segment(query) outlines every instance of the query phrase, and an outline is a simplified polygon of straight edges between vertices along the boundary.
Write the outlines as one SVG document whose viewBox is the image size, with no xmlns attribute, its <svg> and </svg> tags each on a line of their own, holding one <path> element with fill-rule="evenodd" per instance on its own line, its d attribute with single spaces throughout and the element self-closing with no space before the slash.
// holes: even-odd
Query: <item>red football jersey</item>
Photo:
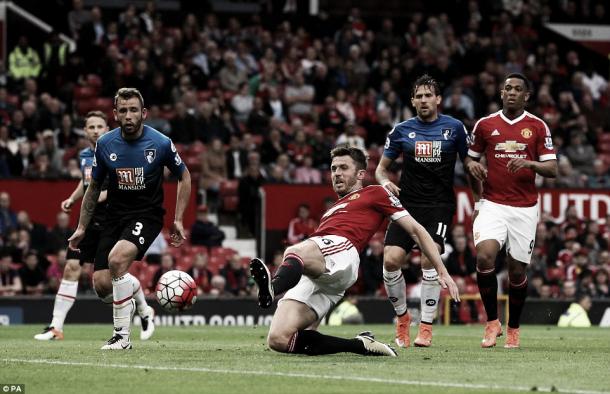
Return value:
<svg viewBox="0 0 610 394">
<path fill-rule="evenodd" d="M 471 157 L 478 158 L 485 154 L 488 168 L 488 175 L 483 185 L 483 198 L 501 204 L 519 207 L 526 207 L 533 206 L 537 203 L 538 195 L 535 184 L 535 171 L 528 169 L 522 169 L 513 174 L 508 172 L 507 163 L 514 158 L 521 158 L 533 161 L 544 161 L 556 159 L 556 154 L 554 149 L 550 130 L 544 121 L 526 111 L 516 119 L 510 120 L 499 111 L 481 119 L 476 123 L 472 135 L 473 140 L 468 152 Z"/>
<path fill-rule="evenodd" d="M 386 217 L 390 216 L 393 221 L 410 214 L 402 206 L 398 198 L 379 185 L 372 185 L 352 192 L 337 201 L 322 217 L 319 226 L 311 236 L 335 235 L 348 238 L 360 253 L 364 250 L 372 236 L 376 233 Z"/>
</svg>

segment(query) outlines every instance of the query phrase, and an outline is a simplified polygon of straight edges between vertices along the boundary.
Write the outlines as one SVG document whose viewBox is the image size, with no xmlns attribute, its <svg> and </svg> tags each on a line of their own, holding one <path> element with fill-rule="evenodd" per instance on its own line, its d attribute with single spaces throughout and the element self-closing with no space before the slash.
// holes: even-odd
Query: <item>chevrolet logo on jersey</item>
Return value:
<svg viewBox="0 0 610 394">
<path fill-rule="evenodd" d="M 522 151 L 527 148 L 527 144 L 516 142 L 518 141 L 507 141 L 503 143 L 497 143 L 495 147 L 495 151 L 503 151 L 503 153 L 496 153 L 494 157 L 497 158 L 507 158 L 511 159 L 518 158 L 526 158 L 528 154 L 522 153 L 517 153 L 518 151 Z"/>
<path fill-rule="evenodd" d="M 527 145 L 523 143 L 519 143 L 515 141 L 507 141 L 503 143 L 497 143 L 495 149 L 495 150 L 499 151 L 497 150 L 503 151 L 507 153 L 513 153 L 519 151 L 525 150 L 527 146 Z"/>
<path fill-rule="evenodd" d="M 144 171 L 143 167 L 138 167 L 136 168 L 116 168 L 116 173 L 118 184 L 118 189 L 121 190 L 131 191 L 136 190 L 143 190 L 147 187 L 144 182 Z"/>
<path fill-rule="evenodd" d="M 441 162 L 441 148 L 442 144 L 441 141 L 415 141 L 414 151 L 415 149 L 414 156 L 416 161 L 422 163 L 432 163 Z"/>
</svg>

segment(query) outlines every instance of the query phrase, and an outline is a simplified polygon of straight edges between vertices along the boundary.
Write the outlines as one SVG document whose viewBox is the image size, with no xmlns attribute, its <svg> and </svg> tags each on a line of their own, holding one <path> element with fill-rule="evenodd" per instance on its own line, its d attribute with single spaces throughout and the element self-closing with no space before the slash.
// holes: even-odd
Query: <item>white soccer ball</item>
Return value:
<svg viewBox="0 0 610 394">
<path fill-rule="evenodd" d="M 156 294 L 159 304 L 166 310 L 172 312 L 182 311 L 191 307 L 196 301 L 197 287 L 195 282 L 192 277 L 183 271 L 175 270 L 171 270 L 162 275 L 156 286 Z"/>
</svg>

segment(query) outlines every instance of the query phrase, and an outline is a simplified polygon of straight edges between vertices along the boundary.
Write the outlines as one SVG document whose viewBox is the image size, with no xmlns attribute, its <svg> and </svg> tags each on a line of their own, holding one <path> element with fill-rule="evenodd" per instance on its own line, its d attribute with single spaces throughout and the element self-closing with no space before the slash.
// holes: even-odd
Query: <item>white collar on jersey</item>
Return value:
<svg viewBox="0 0 610 394">
<path fill-rule="evenodd" d="M 515 124 L 525 118 L 527 111 L 523 110 L 525 111 L 520 116 L 516 118 L 511 120 L 504 115 L 502 110 L 500 110 L 499 113 L 500 117 L 507 123 L 511 125 Z"/>
</svg>

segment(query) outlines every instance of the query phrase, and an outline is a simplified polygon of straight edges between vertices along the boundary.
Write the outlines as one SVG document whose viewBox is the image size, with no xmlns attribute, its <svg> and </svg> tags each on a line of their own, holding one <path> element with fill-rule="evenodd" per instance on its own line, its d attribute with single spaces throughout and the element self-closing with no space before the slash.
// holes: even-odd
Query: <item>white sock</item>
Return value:
<svg viewBox="0 0 610 394">
<path fill-rule="evenodd" d="M 114 329 L 116 333 L 128 338 L 130 333 L 130 328 L 132 313 L 134 306 L 132 301 L 133 297 L 133 288 L 131 279 L 129 274 L 126 274 L 120 277 L 112 279 L 113 291 L 113 311 Z"/>
<path fill-rule="evenodd" d="M 436 315 L 441 290 L 441 286 L 438 280 L 438 272 L 434 269 L 422 269 L 423 276 L 422 276 L 421 299 L 421 322 L 423 323 L 432 324 Z"/>
<path fill-rule="evenodd" d="M 78 286 L 78 281 L 71 281 L 62 279 L 61 283 L 55 298 L 52 321 L 50 326 L 62 332 L 64 323 L 67 314 L 75 302 Z"/>
<path fill-rule="evenodd" d="M 400 316 L 407 312 L 406 293 L 406 284 L 401 270 L 399 269 L 395 271 L 387 271 L 385 267 L 383 269 L 383 275 L 384 283 L 387 295 L 394 308 L 397 315 Z"/>
<path fill-rule="evenodd" d="M 139 280 L 134 276 L 128 273 L 126 274 L 130 279 L 132 283 L 133 293 L 134 301 L 135 299 L 138 314 L 143 313 L 145 309 L 148 305 L 146 301 L 145 296 L 143 291 Z"/>
</svg>

